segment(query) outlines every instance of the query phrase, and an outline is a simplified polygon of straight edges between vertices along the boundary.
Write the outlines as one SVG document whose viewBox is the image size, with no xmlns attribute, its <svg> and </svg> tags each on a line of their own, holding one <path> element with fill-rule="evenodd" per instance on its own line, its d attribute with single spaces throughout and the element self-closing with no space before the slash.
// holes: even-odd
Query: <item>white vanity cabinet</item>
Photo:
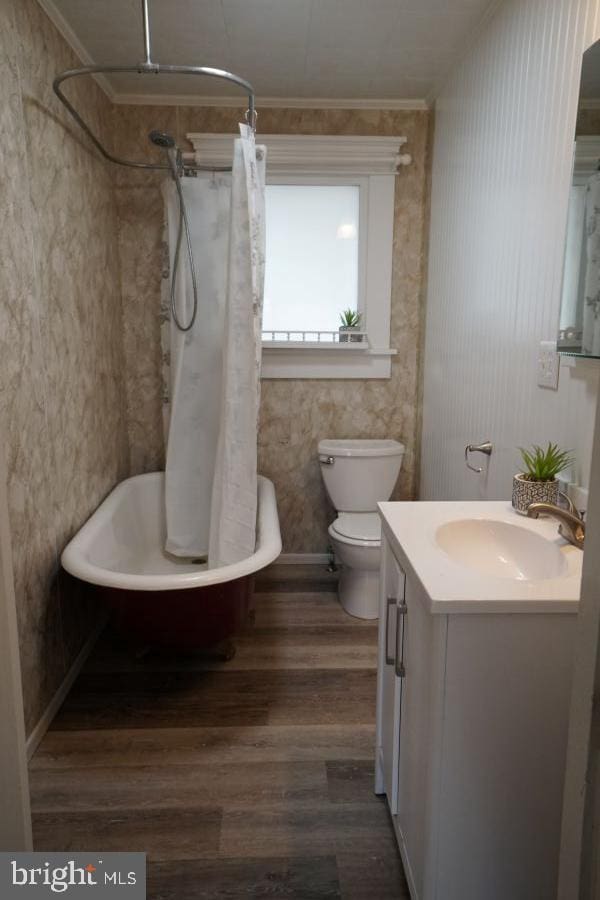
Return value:
<svg viewBox="0 0 600 900">
<path fill-rule="evenodd" d="M 555 900 L 563 778 L 565 760 L 576 608 L 556 612 L 496 611 L 498 605 L 473 604 L 466 612 L 458 602 L 446 612 L 430 596 L 384 514 L 380 587 L 379 652 L 377 719 L 376 791 L 387 798 L 413 900 Z"/>
</svg>

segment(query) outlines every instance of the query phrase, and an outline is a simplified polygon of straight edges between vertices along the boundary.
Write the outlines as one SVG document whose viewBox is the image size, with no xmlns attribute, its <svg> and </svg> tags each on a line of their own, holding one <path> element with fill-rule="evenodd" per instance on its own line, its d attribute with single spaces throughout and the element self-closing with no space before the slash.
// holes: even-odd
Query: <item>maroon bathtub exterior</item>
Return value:
<svg viewBox="0 0 600 900">
<path fill-rule="evenodd" d="M 140 591 L 103 587 L 99 588 L 100 595 L 114 613 L 115 623 L 121 631 L 133 641 L 142 642 L 153 646 L 186 650 L 206 649 L 234 636 L 246 623 L 252 607 L 254 577 L 250 575 L 230 581 L 203 587 L 164 591 Z"/>
</svg>

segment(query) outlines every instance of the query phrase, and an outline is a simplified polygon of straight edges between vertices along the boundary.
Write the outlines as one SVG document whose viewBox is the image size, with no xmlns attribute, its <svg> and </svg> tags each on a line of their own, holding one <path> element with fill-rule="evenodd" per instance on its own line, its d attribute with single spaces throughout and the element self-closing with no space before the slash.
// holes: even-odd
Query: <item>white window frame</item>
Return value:
<svg viewBox="0 0 600 900">
<path fill-rule="evenodd" d="M 395 186 L 398 166 L 411 163 L 410 155 L 400 153 L 406 137 L 309 136 L 305 135 L 257 135 L 257 142 L 267 145 L 267 184 L 293 184 L 358 185 L 360 190 L 359 211 L 359 286 L 358 307 L 362 314 L 367 337 L 366 343 L 341 343 L 263 342 L 262 378 L 314 379 L 333 378 L 356 379 L 389 378 L 391 374 L 391 358 L 397 351 L 390 347 L 390 329 Z M 187 134 L 194 147 L 194 159 L 197 163 L 222 165 L 231 157 L 232 135 Z"/>
<path fill-rule="evenodd" d="M 358 256 L 357 309 L 363 317 L 363 323 L 366 323 L 367 306 L 366 302 L 367 256 L 367 243 L 361 236 L 367 233 L 368 223 L 368 208 L 369 182 L 367 176 L 350 176 L 328 175 L 320 176 L 304 174 L 288 175 L 274 175 L 268 174 L 266 184 L 271 185 L 344 186 L 359 187 Z M 263 341 L 263 349 L 272 349 L 272 341 Z M 306 350 L 302 343 L 298 341 L 300 349 Z M 297 322 L 299 328 L 303 322 Z"/>
</svg>

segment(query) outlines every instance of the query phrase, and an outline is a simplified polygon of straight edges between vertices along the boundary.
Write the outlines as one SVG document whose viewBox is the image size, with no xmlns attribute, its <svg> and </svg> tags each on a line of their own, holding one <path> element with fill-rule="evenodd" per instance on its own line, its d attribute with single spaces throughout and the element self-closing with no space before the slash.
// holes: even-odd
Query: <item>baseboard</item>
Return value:
<svg viewBox="0 0 600 900">
<path fill-rule="evenodd" d="M 325 553 L 283 553 L 276 559 L 276 564 L 289 565 L 317 565 L 322 564 L 327 565 L 331 558 L 329 554 Z"/>
<path fill-rule="evenodd" d="M 97 640 L 107 623 L 108 616 L 103 616 L 101 620 L 88 638 L 78 654 L 58 689 L 52 698 L 47 708 L 26 740 L 26 750 L 28 762 L 31 759 L 66 697 L 92 650 Z"/>
</svg>

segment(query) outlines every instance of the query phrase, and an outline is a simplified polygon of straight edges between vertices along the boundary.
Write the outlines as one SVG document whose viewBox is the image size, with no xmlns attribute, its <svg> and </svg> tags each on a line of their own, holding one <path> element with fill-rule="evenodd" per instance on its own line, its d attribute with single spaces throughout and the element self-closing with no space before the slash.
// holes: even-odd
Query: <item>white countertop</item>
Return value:
<svg viewBox="0 0 600 900">
<path fill-rule="evenodd" d="M 383 502 L 378 504 L 383 524 L 383 531 L 400 563 L 417 577 L 429 598 L 431 613 L 577 613 L 579 601 L 583 552 L 559 537 L 557 520 L 548 518 L 532 519 L 516 514 L 508 501 L 443 501 L 439 502 L 418 501 L 414 502 Z M 449 522 L 464 519 L 491 519 L 528 529 L 547 538 L 557 545 L 566 562 L 566 573 L 559 577 L 533 580 L 499 577 L 483 574 L 456 562 L 435 542 L 436 529 Z"/>
</svg>

